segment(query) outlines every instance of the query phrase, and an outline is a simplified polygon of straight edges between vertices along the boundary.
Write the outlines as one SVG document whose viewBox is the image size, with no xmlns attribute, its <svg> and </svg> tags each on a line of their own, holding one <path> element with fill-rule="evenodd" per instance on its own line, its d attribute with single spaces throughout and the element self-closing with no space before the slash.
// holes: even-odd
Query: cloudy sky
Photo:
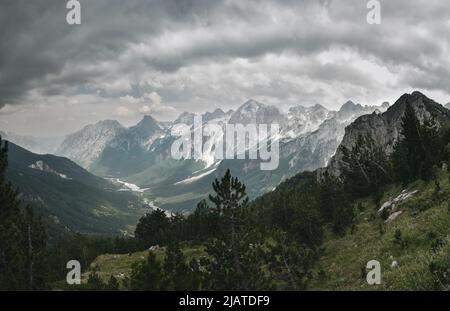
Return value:
<svg viewBox="0 0 450 311">
<path fill-rule="evenodd" d="M 117 119 L 127 126 L 134 123 L 148 113 L 160 120 L 171 120 L 183 111 L 200 112 L 217 108 L 228 109 L 237 107 L 249 98 L 280 106 L 321 104 L 334 110 L 349 99 L 365 104 L 379 104 L 384 101 L 393 102 L 403 93 L 419 89 L 440 103 L 450 102 L 450 2 L 442 0 L 381 0 L 382 25 L 369 25 L 366 20 L 367 0 L 289 0 L 267 1 L 245 0 L 81 0 L 81 25 L 68 25 L 66 21 L 66 0 L 0 0 L 0 129 L 35 135 L 60 135 L 77 130 L 83 126 L 104 119 Z"/>
</svg>

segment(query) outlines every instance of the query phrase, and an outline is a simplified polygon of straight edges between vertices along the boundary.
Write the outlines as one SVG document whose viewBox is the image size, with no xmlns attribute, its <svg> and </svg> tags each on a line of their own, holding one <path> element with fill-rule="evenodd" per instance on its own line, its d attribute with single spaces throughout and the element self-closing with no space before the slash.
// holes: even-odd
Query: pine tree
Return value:
<svg viewBox="0 0 450 311">
<path fill-rule="evenodd" d="M 163 278 L 163 272 L 161 264 L 157 259 L 155 254 L 153 252 L 149 252 L 147 259 L 147 261 L 133 265 L 131 274 L 130 279 L 130 290 L 161 290 Z"/>
<path fill-rule="evenodd" d="M 242 286 L 242 289 L 247 290 L 249 289 L 249 285 L 244 273 L 242 265 L 241 254 L 242 230 L 239 217 L 241 210 L 247 207 L 249 199 L 246 194 L 245 187 L 237 178 L 233 178 L 229 169 L 228 169 L 223 177 L 220 181 L 216 179 L 213 184 L 214 195 L 209 195 L 209 199 L 215 204 L 215 210 L 225 218 L 225 223 L 222 231 L 224 244 L 230 248 L 233 266 L 238 277 L 238 286 Z"/>
<path fill-rule="evenodd" d="M 305 289 L 308 282 L 311 278 L 312 274 L 312 269 L 318 256 L 312 249 L 305 245 L 300 245 L 290 237 L 286 232 L 276 229 L 272 235 L 275 244 L 270 246 L 270 255 L 272 256 L 269 267 L 273 278 L 286 284 L 283 289 L 292 290 L 301 290 Z"/>
<path fill-rule="evenodd" d="M 416 115 L 414 109 L 411 104 L 407 104 L 404 115 L 402 118 L 402 125 L 401 138 L 395 147 L 392 157 L 393 168 L 396 179 L 405 185 L 419 178 L 425 180 L 429 180 L 433 177 L 432 170 L 433 165 L 437 164 L 442 156 L 443 151 L 441 147 L 441 142 L 439 134 L 433 121 L 427 121 L 422 125 Z"/>
<path fill-rule="evenodd" d="M 342 146 L 343 158 L 343 166 L 342 171 L 345 189 L 353 198 L 363 197 L 372 194 L 377 194 L 388 182 L 392 181 L 388 159 L 384 151 L 379 147 L 375 143 L 371 137 L 359 135 L 352 150 Z"/>
<path fill-rule="evenodd" d="M 165 261 L 163 266 L 164 276 L 163 285 L 164 289 L 169 290 L 197 290 L 199 285 L 197 284 L 195 285 L 190 283 L 191 278 L 193 277 L 190 272 L 188 265 L 186 263 L 186 259 L 179 246 L 178 243 L 171 243 L 167 248 Z"/>
<path fill-rule="evenodd" d="M 138 242 L 143 248 L 147 248 L 154 245 L 162 245 L 166 244 L 171 228 L 170 219 L 166 215 L 164 211 L 160 209 L 158 209 L 142 217 L 136 227 L 135 232 L 135 237 Z"/>
<path fill-rule="evenodd" d="M 345 231 L 352 222 L 354 217 L 353 208 L 347 193 L 344 188 L 344 185 L 338 179 L 327 174 L 325 174 L 320 186 L 319 205 L 324 222 L 331 224 L 333 231 L 337 234 L 344 234 Z"/>
<path fill-rule="evenodd" d="M 265 268 L 268 263 L 267 252 L 261 243 L 262 237 L 251 239 L 247 237 L 239 240 L 239 260 L 240 270 L 236 269 L 236 263 L 235 255 L 229 243 L 222 239 L 215 239 L 206 243 L 206 251 L 208 255 L 205 259 L 206 277 L 207 281 L 204 285 L 204 289 L 211 290 L 263 290 L 270 289 L 269 284 L 270 279 L 268 273 Z"/>
<path fill-rule="evenodd" d="M 220 222 L 220 216 L 218 212 L 214 210 L 209 207 L 205 200 L 201 200 L 197 205 L 197 207 L 194 212 L 187 217 L 186 224 L 187 229 L 190 238 L 197 241 L 202 242 L 206 241 L 207 239 L 216 237 L 218 233 L 217 227 L 218 229 Z"/>
<path fill-rule="evenodd" d="M 185 217 L 180 213 L 173 213 L 169 219 L 170 223 L 170 231 L 171 229 L 170 236 L 171 236 L 169 243 L 181 241 L 186 238 L 186 235 L 187 231 Z"/>
</svg>

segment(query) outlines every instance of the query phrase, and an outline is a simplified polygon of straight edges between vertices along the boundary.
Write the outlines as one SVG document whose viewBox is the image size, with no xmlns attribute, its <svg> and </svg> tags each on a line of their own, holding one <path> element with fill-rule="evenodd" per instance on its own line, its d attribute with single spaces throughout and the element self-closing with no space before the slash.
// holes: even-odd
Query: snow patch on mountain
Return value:
<svg viewBox="0 0 450 311">
<path fill-rule="evenodd" d="M 287 124 L 283 126 L 283 135 L 285 139 L 295 138 L 318 129 L 320 124 L 321 124 L 326 120 L 333 116 L 333 112 L 332 112 L 320 105 L 316 105 L 311 107 L 296 106 L 289 109 L 288 114 L 288 120 Z"/>
<path fill-rule="evenodd" d="M 45 172 L 54 174 L 58 176 L 63 179 L 70 180 L 73 178 L 70 178 L 66 175 L 58 172 L 55 170 L 54 170 L 47 164 L 43 161 L 41 159 L 30 165 L 28 167 L 32 169 Z"/>
<path fill-rule="evenodd" d="M 287 120 L 286 115 L 281 112 L 277 107 L 270 105 L 266 105 L 257 101 L 250 99 L 231 114 L 230 118 L 229 123 L 234 124 L 241 124 L 245 125 L 252 124 L 284 124 Z"/>
<path fill-rule="evenodd" d="M 134 184 L 126 182 L 123 181 L 118 178 L 105 178 L 108 180 L 114 182 L 112 183 L 117 183 L 123 186 L 124 187 L 118 190 L 119 191 L 127 191 L 139 193 L 142 193 L 150 189 L 151 188 L 141 188 L 138 186 Z"/>
<path fill-rule="evenodd" d="M 221 161 L 217 162 L 211 167 L 207 167 L 209 168 L 205 170 L 200 170 L 203 172 L 197 175 L 194 174 L 198 173 L 196 172 L 195 172 L 191 175 L 194 175 L 196 175 L 189 178 L 183 180 L 175 183 L 174 185 L 184 184 L 188 184 L 200 179 L 204 177 L 209 175 L 215 171 L 220 163 L 220 162 Z"/>
</svg>

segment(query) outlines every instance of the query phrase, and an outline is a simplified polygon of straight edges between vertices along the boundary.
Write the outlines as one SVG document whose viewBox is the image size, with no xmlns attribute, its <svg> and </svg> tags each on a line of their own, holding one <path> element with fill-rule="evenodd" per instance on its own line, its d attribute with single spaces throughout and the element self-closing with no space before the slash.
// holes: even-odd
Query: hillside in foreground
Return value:
<svg viewBox="0 0 450 311">
<path fill-rule="evenodd" d="M 311 289 L 328 290 L 430 290 L 435 289 L 440 285 L 435 283 L 447 273 L 448 282 L 450 262 L 450 211 L 449 204 L 450 192 L 449 177 L 447 173 L 442 172 L 439 179 L 440 191 L 434 183 L 415 182 L 408 187 L 408 193 L 418 192 L 410 198 L 398 204 L 398 211 L 402 212 L 398 217 L 391 221 L 386 222 L 378 212 L 380 207 L 371 200 L 362 200 L 354 225 L 343 238 L 328 238 L 323 245 L 323 253 L 316 267 L 316 275 L 309 286 Z M 381 264 L 382 285 L 369 286 L 366 281 L 366 263 L 371 260 L 378 260 Z M 386 202 L 398 196 L 403 190 L 399 187 L 393 187 L 383 195 L 382 202 Z"/>
<path fill-rule="evenodd" d="M 331 232 L 327 233 L 321 249 L 321 256 L 314 266 L 312 278 L 307 288 L 309 290 L 429 290 L 436 289 L 439 278 L 445 278 L 450 266 L 450 213 L 449 204 L 450 192 L 449 173 L 441 171 L 438 189 L 434 181 L 429 183 L 421 181 L 415 182 L 405 189 L 394 186 L 384 193 L 380 204 L 376 204 L 371 198 L 360 200 L 354 224 L 343 237 L 338 237 Z M 108 254 L 99 256 L 91 265 L 91 270 L 96 267 L 101 278 L 106 281 L 113 275 L 120 281 L 130 276 L 132 264 L 145 261 L 149 250 L 130 254 Z M 397 212 L 402 211 L 394 220 L 386 221 L 378 211 L 381 205 L 399 196 L 404 190 L 412 196 L 397 203 Z M 369 260 L 378 260 L 381 264 L 382 284 L 369 286 L 366 281 L 367 271 L 365 267 Z M 182 250 L 188 259 L 204 257 L 201 245 L 184 244 Z M 153 251 L 159 261 L 164 262 L 164 247 Z M 86 272 L 85 279 L 90 274 Z"/>
</svg>

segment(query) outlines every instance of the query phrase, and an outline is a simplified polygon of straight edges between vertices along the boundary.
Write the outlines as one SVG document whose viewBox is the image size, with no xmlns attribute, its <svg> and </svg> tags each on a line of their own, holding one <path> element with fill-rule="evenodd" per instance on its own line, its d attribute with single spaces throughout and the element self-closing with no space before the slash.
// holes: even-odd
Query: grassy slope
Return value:
<svg viewBox="0 0 450 311">
<path fill-rule="evenodd" d="M 309 285 L 309 290 L 423 290 L 432 289 L 433 283 L 429 265 L 431 261 L 446 262 L 450 265 L 450 214 L 448 204 L 450 193 L 449 177 L 447 173 L 442 172 L 440 178 L 442 190 L 436 197 L 434 183 L 417 182 L 409 186 L 408 190 L 420 190 L 415 196 L 401 204 L 399 208 L 404 213 L 394 220 L 386 225 L 377 212 L 379 206 L 369 199 L 361 201 L 362 208 L 358 210 L 354 228 L 343 237 L 336 237 L 329 234 L 323 245 L 323 253 L 315 268 L 312 280 Z M 125 255 L 112 255 L 108 254 L 100 256 L 93 262 L 92 266 L 98 266 L 100 276 L 107 281 L 111 275 L 118 276 L 129 276 L 132 264 L 145 259 L 147 251 Z M 375 259 L 381 262 L 382 285 L 369 286 L 366 281 L 366 273 L 365 266 L 368 261 Z M 190 258 L 205 255 L 202 247 L 185 244 L 182 251 Z M 397 196 L 403 188 L 397 187 L 391 187 L 384 195 L 382 202 Z M 394 235 L 397 228 L 401 230 L 403 239 L 407 242 L 408 247 L 402 247 L 395 243 Z M 433 245 L 439 238 L 444 242 L 443 246 L 433 252 Z M 157 258 L 164 261 L 164 249 L 155 251 Z M 391 268 L 391 263 L 395 260 L 399 264 L 397 268 Z"/>
<path fill-rule="evenodd" d="M 120 285 L 125 278 L 130 276 L 132 266 L 137 263 L 145 261 L 147 258 L 149 251 L 142 251 L 129 254 L 107 254 L 101 255 L 94 260 L 91 265 L 90 270 L 82 275 L 82 282 L 86 282 L 88 278 L 90 271 L 92 271 L 95 266 L 98 270 L 97 272 L 100 278 L 106 282 L 109 280 L 111 275 L 118 278 Z M 200 246 L 193 246 L 187 243 L 182 245 L 182 250 L 188 263 L 193 257 L 198 258 L 205 255 L 204 247 Z M 156 256 L 157 260 L 163 263 L 165 256 L 165 248 L 160 248 L 152 251 Z"/>
<path fill-rule="evenodd" d="M 400 205 L 400 209 L 404 213 L 392 222 L 385 224 L 376 211 L 379 207 L 369 200 L 362 201 L 363 207 L 356 219 L 356 225 L 352 232 L 341 238 L 328 238 L 323 246 L 324 250 L 321 258 L 318 263 L 314 279 L 310 285 L 310 289 L 331 290 L 423 290 L 432 289 L 433 283 L 429 265 L 431 261 L 444 262 L 450 263 L 450 214 L 448 206 L 450 195 L 449 177 L 447 173 L 442 173 L 440 179 L 442 190 L 440 194 L 436 196 L 434 183 L 415 182 L 408 189 L 420 191 L 414 197 Z M 365 264 L 372 259 L 378 260 L 381 264 L 382 285 L 369 286 L 366 281 Z M 407 247 L 403 247 L 394 242 L 396 230 L 401 230 L 402 236 L 407 243 Z M 398 195 L 402 189 L 397 187 L 386 192 L 382 202 Z M 433 243 L 439 240 L 445 245 L 433 251 Z M 394 260 L 398 262 L 398 267 L 391 269 L 391 265 Z"/>
</svg>

